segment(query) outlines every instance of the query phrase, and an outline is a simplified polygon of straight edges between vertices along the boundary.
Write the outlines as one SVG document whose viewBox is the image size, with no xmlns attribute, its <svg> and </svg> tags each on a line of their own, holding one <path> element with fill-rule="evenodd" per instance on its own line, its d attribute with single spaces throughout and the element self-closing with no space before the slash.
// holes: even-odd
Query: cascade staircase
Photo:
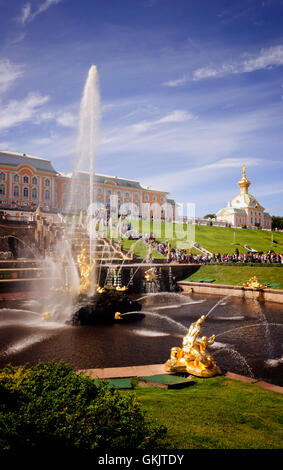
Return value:
<svg viewBox="0 0 283 470">
<path fill-rule="evenodd" d="M 194 243 L 193 246 L 195 248 L 201 252 L 202 254 L 207 255 L 211 255 L 212 257 L 212 253 L 207 250 L 203 247 L 198 244 L 199 243 Z"/>
<path fill-rule="evenodd" d="M 92 257 L 97 264 L 105 264 L 109 263 L 120 264 L 124 260 L 125 256 L 121 248 L 118 244 L 110 243 L 112 242 L 108 240 L 103 238 L 97 238 L 92 251 Z M 71 237 L 71 245 L 73 257 L 76 262 L 81 251 L 83 246 L 85 247 L 87 253 L 89 257 L 90 253 L 90 246 L 89 237 L 87 231 L 81 227 L 77 227 L 73 233 Z"/>
</svg>

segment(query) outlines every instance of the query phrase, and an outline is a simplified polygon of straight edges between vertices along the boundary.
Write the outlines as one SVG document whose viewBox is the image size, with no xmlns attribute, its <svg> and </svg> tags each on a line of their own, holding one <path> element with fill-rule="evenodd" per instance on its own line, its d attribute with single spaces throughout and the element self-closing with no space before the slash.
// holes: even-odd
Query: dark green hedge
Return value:
<svg viewBox="0 0 283 470">
<path fill-rule="evenodd" d="M 111 449 L 144 449 L 156 446 L 158 439 L 164 435 L 166 428 L 155 424 L 147 419 L 133 393 L 123 395 L 102 381 L 97 386 L 94 381 L 82 374 L 76 374 L 75 369 L 64 363 L 47 362 L 38 364 L 32 367 L 26 365 L 22 367 L 9 365 L 0 371 L 0 449 L 8 451 L 17 451 L 23 449 L 42 450 L 75 450 L 90 451 L 104 448 Z"/>
<path fill-rule="evenodd" d="M 283 264 L 281 263 L 252 263 L 246 262 L 248 263 L 232 262 L 222 262 L 218 263 L 207 263 L 207 265 L 212 265 L 219 266 L 217 265 L 226 266 L 224 265 L 231 266 L 240 266 L 261 267 L 271 268 L 274 267 L 283 268 Z"/>
</svg>

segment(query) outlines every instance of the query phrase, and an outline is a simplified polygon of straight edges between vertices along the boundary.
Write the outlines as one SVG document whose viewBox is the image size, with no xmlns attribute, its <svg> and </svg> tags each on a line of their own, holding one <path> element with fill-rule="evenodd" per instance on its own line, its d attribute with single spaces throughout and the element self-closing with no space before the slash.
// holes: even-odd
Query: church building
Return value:
<svg viewBox="0 0 283 470">
<path fill-rule="evenodd" d="M 242 168 L 243 172 L 242 178 L 238 183 L 241 192 L 231 200 L 228 203 L 227 207 L 222 209 L 217 212 L 217 221 L 224 222 L 232 226 L 237 227 L 271 229 L 272 219 L 270 214 L 266 213 L 264 208 L 259 203 L 255 197 L 248 192 L 249 187 L 251 183 L 246 176 L 246 168 L 244 164 Z"/>
</svg>

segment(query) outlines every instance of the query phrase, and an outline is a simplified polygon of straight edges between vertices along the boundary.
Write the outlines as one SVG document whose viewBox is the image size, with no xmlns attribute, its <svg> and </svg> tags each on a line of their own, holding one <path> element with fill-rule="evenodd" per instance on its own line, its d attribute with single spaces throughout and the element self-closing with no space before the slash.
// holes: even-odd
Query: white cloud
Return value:
<svg viewBox="0 0 283 470">
<path fill-rule="evenodd" d="M 158 124 L 161 123 L 166 123 L 183 122 L 187 121 L 191 119 L 193 119 L 196 117 L 191 113 L 190 113 L 185 110 L 174 110 L 173 112 L 154 122 Z"/>
<path fill-rule="evenodd" d="M 76 116 L 73 114 L 69 112 L 63 112 L 63 113 L 57 116 L 56 121 L 58 124 L 64 127 L 75 127 L 77 120 Z"/>
<path fill-rule="evenodd" d="M 167 81 L 162 84 L 165 86 L 172 87 L 176 87 L 182 85 L 188 81 L 188 78 L 184 76 L 185 77 L 181 77 L 183 78 Z"/>
<path fill-rule="evenodd" d="M 32 13 L 32 8 L 30 3 L 27 3 L 22 9 L 21 14 L 19 18 L 19 21 L 23 24 L 24 24 L 31 21 L 37 16 L 42 13 L 46 11 L 50 6 L 55 5 L 61 2 L 63 0 L 46 0 L 33 12 Z"/>
<path fill-rule="evenodd" d="M 0 60 L 0 94 L 6 91 L 10 86 L 23 72 L 23 67 L 19 65 L 16 65 L 12 63 L 7 59 L 2 59 L 4 60 Z"/>
<path fill-rule="evenodd" d="M 63 0 L 45 0 L 40 6 L 36 12 L 35 15 L 37 15 L 47 10 L 50 6 L 60 3 Z"/>
<path fill-rule="evenodd" d="M 198 186 L 201 181 L 202 185 L 206 180 L 211 180 L 211 174 L 221 176 L 224 171 L 235 168 L 239 170 L 239 178 L 240 180 L 241 166 L 245 163 L 248 167 L 252 167 L 262 165 L 266 163 L 266 161 L 258 158 L 250 157 L 246 157 L 244 158 L 224 158 L 214 162 L 197 167 L 181 168 L 183 169 L 173 172 L 171 171 L 167 173 L 159 175 L 148 180 L 150 185 L 160 188 L 166 187 L 169 191 L 173 191 L 189 184 L 190 188 L 194 186 Z M 213 178 L 217 180 L 217 176 Z"/>
<path fill-rule="evenodd" d="M 228 64 L 223 64 L 218 67 L 211 67 L 211 66 L 200 68 L 194 71 L 192 76 L 193 80 L 200 80 L 206 78 L 226 76 L 227 75 L 232 74 L 249 73 L 258 70 L 260 70 L 276 66 L 280 66 L 283 65 L 283 45 L 279 45 L 264 49 L 263 48 L 257 56 L 246 55 L 246 57 L 234 63 Z"/>
<path fill-rule="evenodd" d="M 44 104 L 49 100 L 49 96 L 43 96 L 38 93 L 29 93 L 25 99 L 21 100 L 12 100 L 6 105 L 0 107 L 0 130 L 5 130 L 20 124 L 24 122 L 33 120 L 35 119 L 38 108 Z"/>
<path fill-rule="evenodd" d="M 37 114 L 36 119 L 36 123 L 39 124 L 46 121 L 54 121 L 60 126 L 72 128 L 76 126 L 77 121 L 77 117 L 74 113 L 67 111 L 44 111 L 42 112 Z"/>
<path fill-rule="evenodd" d="M 252 57 L 244 60 L 243 65 L 243 72 L 250 72 L 275 66 L 279 66 L 283 65 L 283 45 L 279 45 L 265 49 L 262 49 L 258 57 Z"/>
<path fill-rule="evenodd" d="M 172 123 L 177 123 L 184 122 L 189 120 L 194 119 L 194 114 L 190 113 L 185 110 L 175 110 L 161 118 L 153 120 L 147 121 L 142 121 L 136 124 L 135 124 L 128 127 L 135 132 L 139 133 L 144 132 L 151 128 L 155 128 L 157 126 L 161 124 Z"/>
<path fill-rule="evenodd" d="M 19 18 L 19 21 L 23 24 L 30 18 L 31 14 L 31 5 L 32 4 L 28 3 L 22 8 L 21 14 Z"/>
<path fill-rule="evenodd" d="M 231 63 L 226 63 L 216 66 L 210 65 L 198 68 L 192 72 L 191 76 L 184 76 L 178 79 L 164 82 L 163 85 L 171 87 L 175 87 L 180 86 L 192 80 L 194 81 L 198 81 L 209 78 L 223 77 L 228 75 L 235 74 L 249 73 L 258 70 L 266 69 L 283 65 L 283 45 L 278 45 L 267 48 L 264 48 L 256 55 L 246 53 L 236 61 Z"/>
</svg>

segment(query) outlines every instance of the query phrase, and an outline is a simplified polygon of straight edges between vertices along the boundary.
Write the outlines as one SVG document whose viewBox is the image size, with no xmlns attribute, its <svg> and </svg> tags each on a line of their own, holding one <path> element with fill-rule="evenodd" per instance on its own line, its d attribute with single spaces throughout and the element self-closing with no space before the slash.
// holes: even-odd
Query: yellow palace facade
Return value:
<svg viewBox="0 0 283 470">
<path fill-rule="evenodd" d="M 82 210 L 86 211 L 90 202 L 89 174 L 85 172 L 73 174 L 65 174 L 57 172 L 54 168 L 50 160 L 16 152 L 0 151 L 0 210 L 32 211 L 39 207 L 44 211 L 55 213 L 78 213 Z M 119 213 L 126 215 L 130 214 L 138 217 L 171 220 L 175 220 L 175 203 L 173 199 L 169 199 L 167 191 L 160 191 L 144 186 L 138 181 L 95 173 L 94 178 L 94 190 L 95 199 L 101 207 L 109 209 L 111 205 L 116 204 Z"/>
</svg>

